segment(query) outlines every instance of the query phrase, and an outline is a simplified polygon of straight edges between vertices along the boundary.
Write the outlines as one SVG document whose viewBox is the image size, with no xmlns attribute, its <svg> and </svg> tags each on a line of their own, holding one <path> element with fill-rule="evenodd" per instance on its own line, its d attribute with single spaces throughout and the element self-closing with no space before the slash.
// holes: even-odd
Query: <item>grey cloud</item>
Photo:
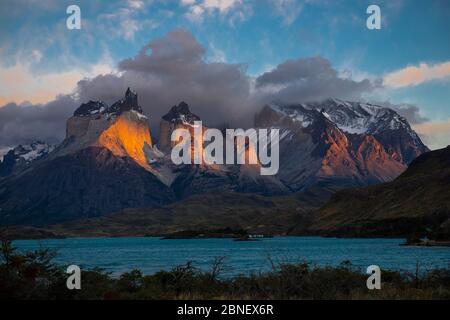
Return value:
<svg viewBox="0 0 450 320">
<path fill-rule="evenodd" d="M 315 101 L 330 97 L 350 99 L 360 99 L 362 95 L 373 89 L 374 84 L 368 80 L 358 81 L 342 78 L 326 59 L 319 57 L 286 61 L 273 70 L 253 79 L 247 74 L 245 65 L 213 62 L 207 62 L 205 58 L 206 51 L 188 31 L 177 29 L 159 39 L 153 40 L 143 47 L 136 56 L 119 62 L 120 73 L 99 76 L 79 81 L 74 96 L 62 96 L 45 105 L 26 107 L 12 104 L 0 108 L 0 146 L 6 146 L 38 139 L 49 141 L 59 141 L 64 137 L 66 120 L 80 103 L 92 100 L 102 100 L 109 104 L 121 98 L 129 85 L 139 94 L 139 103 L 150 118 L 152 134 L 157 135 L 161 117 L 174 105 L 183 100 L 190 105 L 193 112 L 199 115 L 207 126 L 218 127 L 225 125 L 237 127 L 246 127 L 252 125 L 254 114 L 261 106 L 274 100 L 289 102 Z M 256 87 L 251 89 L 253 80 Z"/>
<path fill-rule="evenodd" d="M 399 114 L 405 118 L 411 125 L 424 123 L 429 121 L 431 120 L 425 117 L 420 114 L 420 109 L 418 106 L 411 104 L 403 103 L 405 104 L 398 104 L 392 103 L 388 101 L 383 101 L 381 102 L 375 102 L 375 105 L 376 104 L 387 107 L 394 110 Z"/>
<path fill-rule="evenodd" d="M 323 77 L 323 75 L 334 78 L 337 77 L 337 73 L 331 66 L 328 60 L 320 57 L 314 57 L 312 58 L 294 60 L 289 60 L 277 66 L 275 69 L 265 73 L 257 78 L 257 86 L 260 87 L 268 85 L 282 85 L 291 83 L 297 81 L 308 80 L 308 78 L 317 77 Z"/>
<path fill-rule="evenodd" d="M 32 105 L 27 106 L 10 103 L 0 108 L 0 146 L 13 146 L 22 143 L 28 143 L 35 140 L 40 140 L 52 143 L 56 143 L 60 141 L 64 138 L 66 120 L 74 111 L 76 103 L 70 96 L 62 96 L 44 105 L 40 105 L 36 106 Z"/>
<path fill-rule="evenodd" d="M 289 60 L 277 66 L 274 70 L 264 73 L 256 79 L 256 87 L 261 90 L 262 100 L 278 100 L 289 103 L 294 102 L 300 102 L 319 101 L 330 97 L 334 97 L 344 99 L 360 99 L 362 95 L 366 94 L 374 89 L 377 85 L 366 79 L 359 81 L 340 77 L 338 72 L 333 68 L 328 60 L 321 57 L 313 57 L 294 60 Z"/>
<path fill-rule="evenodd" d="M 158 135 L 160 118 L 174 105 L 185 100 L 191 107 L 192 111 L 198 114 L 208 126 L 221 126 L 226 123 L 238 126 L 246 126 L 251 124 L 255 110 L 251 107 L 250 92 L 250 80 L 243 65 L 220 63 L 209 63 L 205 61 L 205 50 L 188 31 L 177 29 L 163 37 L 150 42 L 134 57 L 119 62 L 119 74 L 101 75 L 93 78 L 79 81 L 75 91 L 77 99 L 67 96 L 63 96 L 45 105 L 28 107 L 11 104 L 0 108 L 0 146 L 7 146 L 39 139 L 47 141 L 61 141 L 64 137 L 66 120 L 81 103 L 91 100 L 101 100 L 110 104 L 123 97 L 127 86 L 131 87 L 139 94 L 139 103 L 150 118 L 152 133 Z"/>
<path fill-rule="evenodd" d="M 182 101 L 186 101 L 191 107 L 192 111 L 198 114 L 207 125 L 218 126 L 226 122 L 244 126 L 252 120 L 252 109 L 250 105 L 250 80 L 246 73 L 245 65 L 220 63 L 208 63 L 205 59 L 206 51 L 189 32 L 182 29 L 176 29 L 162 38 L 152 41 L 143 48 L 135 57 L 121 61 L 118 66 L 122 74 L 115 79 L 102 77 L 91 80 L 80 87 L 80 97 L 84 98 L 87 91 L 89 98 L 92 94 L 107 95 L 112 92 L 123 92 L 128 85 L 138 92 L 141 105 L 150 117 L 153 129 L 158 129 L 160 117 L 168 111 L 170 107 Z"/>
<path fill-rule="evenodd" d="M 431 119 L 424 117 L 420 114 L 420 110 L 417 106 L 409 104 L 403 104 L 392 108 L 395 110 L 401 115 L 407 119 L 411 124 L 418 124 L 426 122 L 427 122 Z"/>
<path fill-rule="evenodd" d="M 157 39 L 144 46 L 136 57 L 124 60 L 119 63 L 119 68 L 123 70 L 149 73 L 162 74 L 162 76 L 179 75 L 183 72 L 188 72 L 197 67 L 202 63 L 202 58 L 206 51 L 196 40 L 192 34 L 182 29 L 176 29 L 163 38 Z"/>
<path fill-rule="evenodd" d="M 78 82 L 76 91 L 78 97 L 81 102 L 86 102 L 90 100 L 96 101 L 97 100 L 103 101 L 110 104 L 118 100 L 125 91 L 127 87 L 124 78 L 113 74 L 109 74 L 105 75 L 100 75 L 95 77 L 91 79 L 84 79 Z"/>
</svg>

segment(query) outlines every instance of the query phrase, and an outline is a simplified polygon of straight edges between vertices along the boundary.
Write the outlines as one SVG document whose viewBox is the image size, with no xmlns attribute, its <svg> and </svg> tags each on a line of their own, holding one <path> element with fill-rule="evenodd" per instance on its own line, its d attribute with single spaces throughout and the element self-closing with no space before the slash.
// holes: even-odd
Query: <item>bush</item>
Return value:
<svg viewBox="0 0 450 320">
<path fill-rule="evenodd" d="M 225 266 L 223 257 L 215 258 L 209 271 L 199 270 L 190 262 L 167 271 L 161 271 L 151 275 L 143 275 L 138 269 L 122 274 L 118 279 L 101 269 L 95 269 L 82 272 L 82 290 L 67 290 L 66 285 L 67 275 L 62 267 L 51 262 L 57 253 L 47 249 L 42 249 L 24 254 L 20 254 L 11 246 L 11 242 L 2 240 L 0 267 L 0 299 L 182 299 L 450 299 L 450 269 L 435 269 L 423 275 L 402 273 L 386 270 L 382 270 L 382 290 L 367 290 L 366 285 L 367 276 L 348 262 L 343 263 L 337 267 L 317 267 L 306 263 L 273 265 L 271 272 L 237 276 L 228 279 L 222 276 Z"/>
</svg>

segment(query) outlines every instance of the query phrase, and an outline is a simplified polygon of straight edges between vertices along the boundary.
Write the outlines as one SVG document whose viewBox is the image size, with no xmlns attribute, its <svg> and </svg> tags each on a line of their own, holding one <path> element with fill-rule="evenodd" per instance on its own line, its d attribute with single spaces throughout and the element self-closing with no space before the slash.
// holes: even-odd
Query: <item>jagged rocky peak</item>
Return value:
<svg viewBox="0 0 450 320">
<path fill-rule="evenodd" d="M 66 138 L 58 152 L 57 156 L 78 152 L 83 149 L 91 147 L 102 147 L 107 149 L 113 153 L 113 155 L 120 157 L 129 157 L 145 169 L 149 168 L 144 152 L 144 146 L 152 147 L 152 141 L 149 122 L 147 117 L 142 113 L 142 109 L 138 104 L 138 95 L 128 87 L 125 93 L 124 97 L 107 108 L 104 103 L 92 101 L 82 105 L 67 122 L 66 134 Z"/>
<path fill-rule="evenodd" d="M 128 87 L 126 92 L 125 95 L 125 101 L 130 105 L 133 107 L 138 107 L 138 97 L 136 92 L 130 89 L 130 87 Z"/>
<path fill-rule="evenodd" d="M 104 113 L 107 109 L 108 107 L 104 102 L 100 101 L 91 101 L 81 104 L 81 106 L 74 112 L 74 116 L 87 116 Z"/>
<path fill-rule="evenodd" d="M 392 158 L 404 164 L 408 164 L 419 155 L 430 150 L 423 143 L 418 135 L 411 127 L 406 119 L 390 108 L 368 103 L 346 101 L 337 99 L 328 99 L 324 101 L 292 105 L 272 104 L 268 106 L 256 117 L 256 126 L 275 126 L 287 127 L 287 123 L 297 123 L 309 130 L 316 130 L 325 125 L 328 127 L 334 126 L 346 135 L 372 135 L 380 142 Z"/>
<path fill-rule="evenodd" d="M 14 148 L 8 147 L 3 147 L 1 148 L 0 149 L 0 163 L 3 161 L 3 157 L 11 150 Z"/>
<path fill-rule="evenodd" d="M 313 124 L 318 118 L 322 118 L 321 114 L 316 111 L 317 110 L 312 110 L 308 108 L 301 104 L 295 105 L 288 105 L 286 106 L 272 105 L 272 108 L 279 111 L 280 113 L 289 118 L 293 121 L 299 123 L 302 127 L 306 128 Z"/>
<path fill-rule="evenodd" d="M 8 151 L 4 156 L 2 161 L 0 161 L 0 176 L 7 176 L 12 173 L 19 171 L 29 166 L 33 162 L 42 158 L 46 155 L 54 150 L 55 146 L 45 143 L 41 141 L 35 141 L 29 144 L 22 144 L 15 147 Z"/>
<path fill-rule="evenodd" d="M 15 156 L 16 159 L 22 159 L 29 163 L 42 157 L 52 151 L 55 147 L 44 142 L 40 141 L 35 141 L 29 144 L 21 144 L 8 152 L 11 153 Z"/>
<path fill-rule="evenodd" d="M 167 114 L 162 117 L 163 120 L 174 123 L 176 122 L 180 122 L 184 124 L 194 125 L 194 121 L 200 121 L 200 117 L 199 117 L 191 112 L 187 103 L 183 101 L 177 105 L 173 106 Z"/>
<path fill-rule="evenodd" d="M 117 101 L 109 107 L 105 102 L 101 101 L 91 101 L 84 103 L 74 112 L 74 116 L 83 116 L 102 115 L 104 114 L 109 116 L 118 115 L 126 111 L 136 111 L 140 115 L 144 116 L 142 108 L 138 104 L 138 97 L 137 93 L 132 90 L 128 87 L 125 94 L 124 98 Z"/>
<path fill-rule="evenodd" d="M 308 104 L 308 107 L 322 110 L 322 113 L 326 116 L 333 122 L 338 125 L 340 129 L 348 133 L 355 134 L 361 134 L 365 133 L 370 134 L 375 134 L 388 129 L 393 130 L 404 129 L 411 130 L 409 125 L 406 119 L 402 117 L 396 112 L 389 108 L 368 103 L 355 102 L 345 101 L 337 99 L 329 99 L 319 103 L 314 103 Z"/>
<path fill-rule="evenodd" d="M 337 126 L 343 131 L 350 134 L 376 134 L 386 130 L 391 130 L 406 129 L 413 137 L 415 135 L 406 119 L 393 110 L 389 108 L 368 103 L 352 102 L 331 98 L 321 102 L 317 102 L 285 105 L 281 104 L 272 104 L 268 106 L 273 110 L 296 121 L 301 123 L 306 127 L 312 124 L 313 120 L 322 116 L 326 118 Z"/>
<path fill-rule="evenodd" d="M 260 112 L 255 115 L 255 126 L 260 127 L 268 127 L 289 128 L 299 130 L 307 129 L 310 130 L 318 126 L 323 127 L 333 123 L 318 110 L 309 108 L 303 104 L 292 104 L 286 105 L 275 103 L 272 104 L 266 105 Z"/>
<path fill-rule="evenodd" d="M 343 131 L 349 134 L 361 134 L 372 135 L 380 141 L 392 157 L 405 164 L 409 164 L 414 159 L 421 154 L 430 151 L 423 143 L 418 135 L 411 127 L 406 119 L 390 108 L 367 103 L 342 101 L 338 99 L 329 99 L 322 103 L 313 105 L 315 108 L 324 108 L 324 114 Z"/>
<path fill-rule="evenodd" d="M 255 126 L 260 127 L 271 127 L 280 129 L 280 165 L 279 178 L 293 189 L 300 190 L 306 186 L 317 184 L 323 185 L 352 186 L 372 184 L 391 180 L 403 172 L 408 164 L 415 158 L 428 150 L 406 120 L 393 110 L 386 107 L 365 103 L 344 101 L 336 99 L 329 99 L 321 102 L 292 104 L 273 103 L 266 106 L 255 117 Z"/>
<path fill-rule="evenodd" d="M 201 119 L 190 111 L 188 104 L 184 102 L 180 102 L 179 104 L 174 106 L 170 109 L 168 113 L 163 116 L 160 125 L 160 134 L 159 138 L 158 147 L 161 151 L 166 152 L 170 151 L 173 145 L 171 139 L 171 135 L 174 130 L 180 128 L 184 128 L 189 130 L 193 130 L 194 121 L 200 121 Z"/>
<path fill-rule="evenodd" d="M 143 114 L 142 108 L 138 105 L 138 97 L 137 93 L 132 90 L 128 87 L 126 91 L 124 99 L 122 99 L 114 103 L 109 109 L 109 113 L 115 114 L 119 114 L 123 112 L 133 110 L 141 114 Z"/>
</svg>

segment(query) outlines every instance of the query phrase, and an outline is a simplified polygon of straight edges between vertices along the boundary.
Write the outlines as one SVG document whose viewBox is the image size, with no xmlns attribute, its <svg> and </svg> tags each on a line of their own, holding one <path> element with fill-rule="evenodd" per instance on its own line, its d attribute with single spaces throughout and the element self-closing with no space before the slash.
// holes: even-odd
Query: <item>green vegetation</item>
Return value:
<svg viewBox="0 0 450 320">
<path fill-rule="evenodd" d="M 315 267 L 305 263 L 272 265 L 272 271 L 264 273 L 226 278 L 222 276 L 226 268 L 223 258 L 216 258 L 208 271 L 202 271 L 196 268 L 189 262 L 182 266 L 176 267 L 169 271 L 161 271 L 151 275 L 143 275 L 140 271 L 136 270 L 122 274 L 118 279 L 103 271 L 96 269 L 82 272 L 82 290 L 67 290 L 66 285 L 67 275 L 63 267 L 56 265 L 52 261 L 56 254 L 46 249 L 24 253 L 19 253 L 8 240 L 2 241 L 0 265 L 0 299 L 450 299 L 450 269 L 434 270 L 423 275 L 415 274 L 406 274 L 384 270 L 382 272 L 382 289 L 371 291 L 366 288 L 367 276 L 346 261 L 337 267 Z"/>
</svg>

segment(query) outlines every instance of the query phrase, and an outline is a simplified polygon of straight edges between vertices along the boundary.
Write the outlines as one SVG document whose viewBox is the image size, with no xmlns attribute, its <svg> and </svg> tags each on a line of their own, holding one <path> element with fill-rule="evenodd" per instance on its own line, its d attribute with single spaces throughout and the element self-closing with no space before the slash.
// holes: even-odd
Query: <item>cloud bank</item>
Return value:
<svg viewBox="0 0 450 320">
<path fill-rule="evenodd" d="M 277 100 L 290 103 L 299 102 L 319 101 L 331 97 L 338 97 L 342 99 L 361 99 L 363 95 L 368 93 L 375 89 L 377 85 L 366 79 L 357 81 L 347 78 L 342 78 L 327 59 L 320 57 L 313 57 L 294 60 L 289 60 L 279 65 L 274 69 L 259 76 L 256 80 L 256 88 L 260 90 L 264 101 Z"/>
<path fill-rule="evenodd" d="M 58 98 L 44 105 L 19 105 L 12 103 L 6 105 L 0 108 L 0 146 L 12 146 L 23 143 L 28 143 L 35 140 L 39 140 L 51 143 L 56 143 L 60 141 L 64 138 L 65 130 L 65 121 L 74 112 L 78 102 L 68 95 L 58 97 Z"/>
<path fill-rule="evenodd" d="M 206 61 L 206 50 L 194 37 L 191 33 L 183 29 L 177 29 L 160 38 L 150 41 L 133 57 L 120 61 L 117 67 L 119 72 L 100 75 L 78 81 L 75 91 L 70 94 L 61 95 L 48 103 L 36 105 L 20 105 L 11 103 L 0 108 L 0 146 L 9 146 L 38 139 L 53 142 L 61 141 L 64 137 L 66 120 L 81 103 L 91 100 L 102 100 L 110 104 L 122 97 L 127 87 L 132 87 L 139 94 L 139 103 L 150 118 L 152 133 L 158 134 L 160 118 L 174 105 L 183 100 L 190 105 L 193 112 L 199 115 L 206 125 L 216 127 L 247 127 L 252 125 L 255 112 L 265 104 L 274 101 L 286 103 L 298 103 L 322 100 L 331 97 L 352 100 L 362 100 L 380 85 L 367 79 L 357 81 L 341 75 L 328 60 L 320 56 L 286 61 L 260 76 L 254 77 L 248 75 L 245 65 Z M 392 106 L 413 123 L 421 123 L 426 120 L 421 118 L 417 107 L 410 105 Z"/>
</svg>

